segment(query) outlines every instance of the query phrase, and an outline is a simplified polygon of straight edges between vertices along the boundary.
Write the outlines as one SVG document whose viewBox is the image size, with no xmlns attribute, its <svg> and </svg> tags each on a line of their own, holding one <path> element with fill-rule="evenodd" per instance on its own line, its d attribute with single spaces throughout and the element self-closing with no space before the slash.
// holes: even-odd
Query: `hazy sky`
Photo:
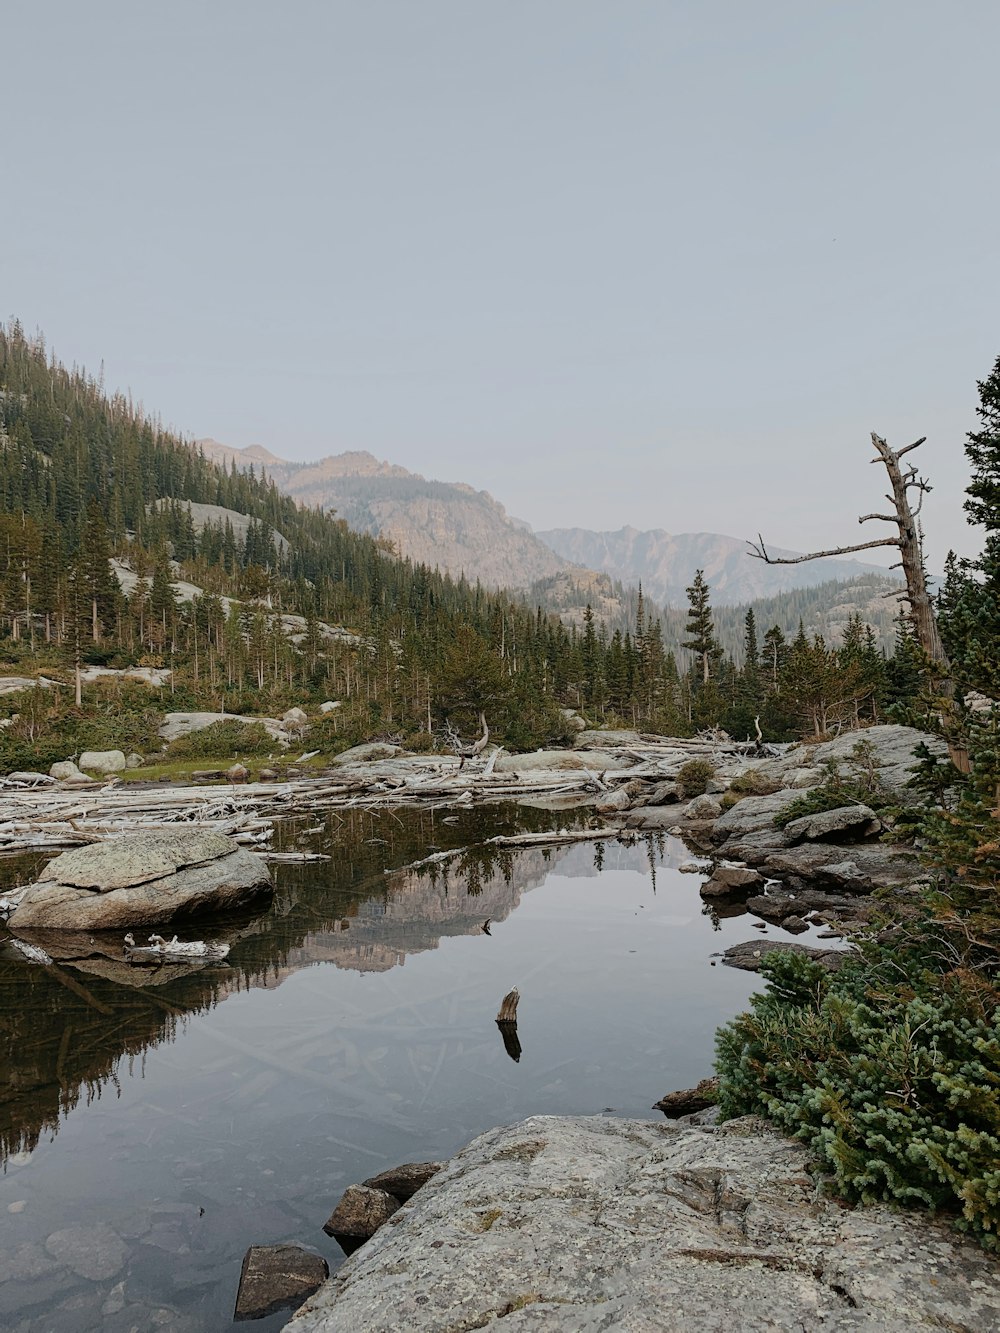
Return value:
<svg viewBox="0 0 1000 1333">
<path fill-rule="evenodd" d="M 430 476 L 483 486 L 535 526 L 648 527 L 764 535 L 798 549 L 860 539 L 856 515 L 878 506 L 884 479 L 868 466 L 871 428 L 900 445 L 926 433 L 918 458 L 937 486 L 925 509 L 931 562 L 938 568 L 948 545 L 976 549 L 963 525 L 964 433 L 975 423 L 976 387 L 1000 353 L 1000 174 L 998 169 L 1000 6 L 993 0 L 700 0 L 230 0 L 93 0 L 5 5 L 0 309 L 43 331 L 58 355 L 104 373 L 180 430 L 302 459 L 359 447 Z"/>
</svg>

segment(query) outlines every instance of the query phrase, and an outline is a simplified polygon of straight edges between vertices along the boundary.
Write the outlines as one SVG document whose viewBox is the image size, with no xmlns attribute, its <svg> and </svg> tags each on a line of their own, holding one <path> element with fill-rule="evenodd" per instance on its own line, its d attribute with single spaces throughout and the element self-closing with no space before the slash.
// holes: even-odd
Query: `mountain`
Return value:
<svg viewBox="0 0 1000 1333">
<path fill-rule="evenodd" d="M 534 582 L 567 569 L 570 564 L 538 539 L 527 525 L 510 517 L 493 496 L 464 484 L 430 480 L 364 452 L 348 452 L 301 465 L 284 461 L 258 446 L 237 450 L 207 438 L 195 442 L 208 458 L 265 473 L 282 492 L 307 505 L 334 512 L 354 530 L 386 539 L 402 556 L 491 588 L 527 589 Z"/>
<path fill-rule="evenodd" d="M 851 560 L 824 559 L 797 565 L 773 566 L 749 557 L 747 541 L 715 533 L 671 534 L 661 530 L 642 531 L 627 526 L 615 532 L 600 532 L 579 528 L 552 529 L 535 534 L 565 560 L 605 572 L 625 585 L 641 583 L 645 592 L 663 606 L 686 606 L 686 589 L 698 568 L 703 570 L 715 605 L 736 605 L 836 580 L 846 582 L 867 574 L 887 575 L 885 568 Z M 798 553 L 776 547 L 768 549 L 776 556 L 791 556 Z"/>
</svg>

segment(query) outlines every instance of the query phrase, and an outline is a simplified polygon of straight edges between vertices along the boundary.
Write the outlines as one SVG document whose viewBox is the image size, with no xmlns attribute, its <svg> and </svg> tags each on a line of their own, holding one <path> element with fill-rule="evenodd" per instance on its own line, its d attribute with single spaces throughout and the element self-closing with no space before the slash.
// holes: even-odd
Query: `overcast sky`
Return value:
<svg viewBox="0 0 1000 1333">
<path fill-rule="evenodd" d="M 871 428 L 900 445 L 927 434 L 918 458 L 936 486 L 925 509 L 931 565 L 939 567 L 948 546 L 976 550 L 963 522 L 964 433 L 975 424 L 976 387 L 1000 353 L 999 7 L 994 0 L 754 0 L 230 0 L 48 2 L 5 6 L 0 308 L 43 332 L 60 357 L 99 369 L 184 433 L 264 446 L 291 460 L 362 448 L 426 475 L 485 487 L 533 526 L 645 527 L 764 536 L 796 549 L 860 539 L 856 515 L 876 507 L 885 482 L 868 464 Z"/>
</svg>

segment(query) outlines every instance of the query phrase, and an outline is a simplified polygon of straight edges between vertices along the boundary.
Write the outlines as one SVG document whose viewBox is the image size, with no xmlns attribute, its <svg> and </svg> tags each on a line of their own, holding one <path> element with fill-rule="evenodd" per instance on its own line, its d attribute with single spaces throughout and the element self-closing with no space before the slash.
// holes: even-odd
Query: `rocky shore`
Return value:
<svg viewBox="0 0 1000 1333">
<path fill-rule="evenodd" d="M 654 1331 L 801 1329 L 904 1331 L 944 1328 L 982 1333 L 1000 1326 L 996 1261 L 940 1221 L 879 1207 L 851 1211 L 818 1193 L 804 1150 L 752 1117 L 713 1127 L 604 1118 L 535 1117 L 479 1136 L 388 1217 L 387 1223 L 297 1312 L 287 1327 L 295 1333 L 394 1333 L 401 1329 L 446 1333 L 491 1327 L 503 1319 L 505 1329 L 581 1332 L 616 1329 Z"/>
</svg>

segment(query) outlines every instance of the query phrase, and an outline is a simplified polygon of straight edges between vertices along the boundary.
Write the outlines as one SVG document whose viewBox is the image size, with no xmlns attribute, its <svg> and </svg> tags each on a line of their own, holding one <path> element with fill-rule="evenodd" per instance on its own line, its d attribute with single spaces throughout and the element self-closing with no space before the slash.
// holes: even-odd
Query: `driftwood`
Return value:
<svg viewBox="0 0 1000 1333">
<path fill-rule="evenodd" d="M 515 1062 L 519 1062 L 522 1053 L 522 1049 L 517 1032 L 517 1010 L 520 996 L 518 990 L 515 986 L 503 999 L 496 1019 L 496 1023 L 500 1031 L 507 1054 Z"/>
</svg>

